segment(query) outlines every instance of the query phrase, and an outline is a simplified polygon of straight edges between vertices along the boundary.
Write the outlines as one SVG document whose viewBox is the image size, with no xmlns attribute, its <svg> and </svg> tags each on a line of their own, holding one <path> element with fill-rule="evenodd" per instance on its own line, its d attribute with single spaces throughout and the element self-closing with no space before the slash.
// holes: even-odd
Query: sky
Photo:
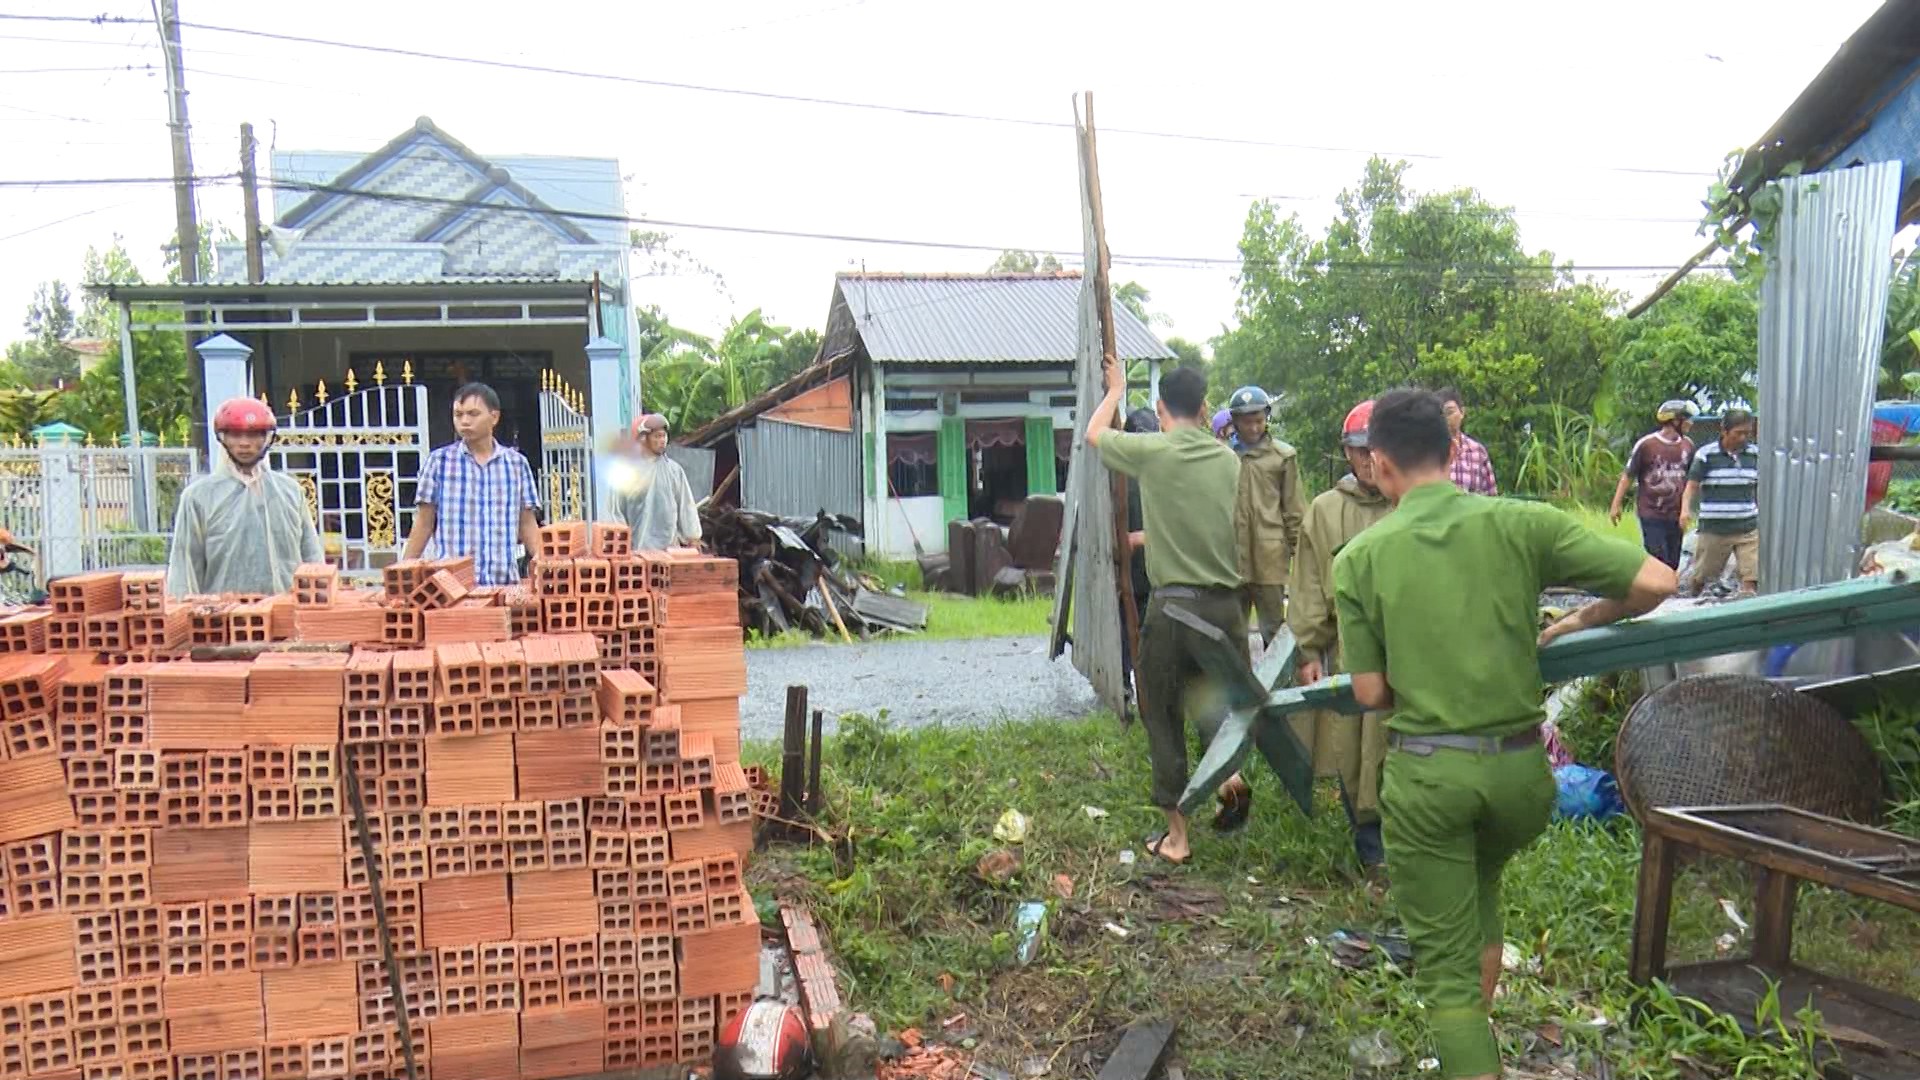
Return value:
<svg viewBox="0 0 1920 1080">
<path fill-rule="evenodd" d="M 264 173 L 271 148 L 374 151 L 424 115 L 483 156 L 570 155 L 619 158 L 630 215 L 667 222 L 675 244 L 721 275 L 679 274 L 637 280 L 634 294 L 680 325 L 711 334 L 754 307 L 793 328 L 822 326 L 836 271 L 984 271 L 1001 248 L 1078 252 L 1081 232 L 1073 112 L 1076 92 L 1094 92 L 1106 225 L 1116 279 L 1144 284 L 1164 335 L 1206 341 L 1234 320 L 1236 243 L 1251 199 L 1275 197 L 1318 234 L 1372 152 L 1406 160 L 1416 190 L 1471 186 L 1517 214 L 1526 246 L 1599 270 L 1592 275 L 1638 296 L 1699 247 L 1700 200 L 1726 153 L 1759 137 L 1877 5 L 1873 0 L 1811 4 L 1756 0 L 1734 17 L 1706 0 L 1625 0 L 1601 7 L 1501 0 L 1348 3 L 993 0 L 942 6 L 906 0 L 708 0 L 700 4 L 639 2 L 561 9 L 479 0 L 342 0 L 298 7 L 247 0 L 179 0 L 182 21 L 728 89 L 889 106 L 869 109 L 476 67 L 194 28 L 182 31 L 196 174 L 235 172 L 241 121 L 255 125 Z M 0 21 L 0 181 L 169 176 L 172 168 L 158 33 L 153 25 Z M 174 223 L 170 186 L 0 187 L 0 341 L 15 338 L 37 282 L 80 279 L 83 251 L 121 237 L 151 281 Z M 199 191 L 200 219 L 240 226 L 238 187 L 221 183 Z M 72 0 L 0 0 L 0 15 L 74 15 Z M 151 19 L 151 8 L 133 0 L 89 0 L 84 13 Z M 798 231 L 848 239 L 796 239 L 706 230 L 698 224 Z"/>
</svg>

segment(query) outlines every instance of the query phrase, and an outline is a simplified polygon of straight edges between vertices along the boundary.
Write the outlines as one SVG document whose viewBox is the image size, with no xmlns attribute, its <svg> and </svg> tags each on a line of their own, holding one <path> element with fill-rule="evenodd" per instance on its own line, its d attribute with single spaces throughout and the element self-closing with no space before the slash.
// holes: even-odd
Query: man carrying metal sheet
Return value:
<svg viewBox="0 0 1920 1080">
<path fill-rule="evenodd" d="M 1272 401 L 1263 389 L 1247 385 L 1233 392 L 1228 405 L 1235 437 L 1232 444 L 1242 458 L 1235 512 L 1239 570 L 1246 584 L 1247 605 L 1257 613 L 1263 644 L 1270 645 L 1285 618 L 1289 563 L 1297 549 L 1305 508 L 1295 448 L 1271 436 L 1269 428 Z"/>
<path fill-rule="evenodd" d="M 1161 433 L 1129 434 L 1110 428 L 1125 390 L 1124 371 L 1111 355 L 1105 362 L 1106 395 L 1091 413 L 1086 439 L 1110 470 L 1140 480 L 1147 568 L 1154 590 L 1141 625 L 1136 685 L 1153 768 L 1152 798 L 1166 815 L 1166 829 L 1146 839 L 1147 851 L 1177 865 L 1191 856 L 1187 822 L 1178 805 L 1187 780 L 1186 714 L 1192 712 L 1204 742 L 1211 742 L 1230 699 L 1260 697 L 1249 666 L 1247 633 L 1235 544 L 1234 509 L 1240 465 L 1233 451 L 1210 435 L 1205 418 L 1205 375 L 1185 368 L 1164 377 L 1157 407 Z M 1252 798 L 1244 780 L 1236 774 L 1221 787 L 1222 812 L 1215 824 L 1226 829 L 1244 823 Z"/>
<path fill-rule="evenodd" d="M 663 550 L 669 547 L 697 545 L 703 534 L 690 483 L 682 467 L 665 455 L 669 436 L 666 418 L 659 414 L 646 414 L 634 422 L 631 433 L 639 451 L 636 457 L 619 461 L 609 475 L 613 494 L 607 520 L 626 523 L 631 529 L 633 550 Z"/>
<path fill-rule="evenodd" d="M 1440 397 L 1424 391 L 1396 390 L 1378 399 L 1368 426 L 1377 487 L 1397 504 L 1394 512 L 1353 540 L 1333 561 L 1340 641 L 1359 705 L 1392 712 L 1381 796 L 1384 836 L 1396 900 L 1415 954 L 1415 989 L 1427 1007 L 1444 1078 L 1496 1077 L 1502 1067 L 1488 1015 L 1503 956 L 1500 880 L 1506 862 L 1544 830 L 1554 807 L 1555 785 L 1541 741 L 1542 681 L 1537 649 L 1565 634 L 1650 611 L 1676 589 L 1675 572 L 1630 543 L 1602 536 L 1550 505 L 1470 497 L 1453 483 L 1449 471 L 1451 437 Z M 1538 594 L 1550 585 L 1570 585 L 1604 597 L 1536 634 Z"/>
<path fill-rule="evenodd" d="M 278 423 L 262 401 L 237 397 L 220 405 L 211 422 L 218 446 L 210 454 L 211 472 L 190 484 L 182 494 L 176 516 L 166 586 L 169 595 L 226 594 L 266 595 L 290 590 L 296 566 L 324 561 L 324 552 L 303 491 L 295 479 L 268 469 L 265 457 Z"/>
<path fill-rule="evenodd" d="M 1347 544 L 1392 511 L 1392 503 L 1373 485 L 1374 471 L 1366 434 L 1374 403 L 1370 400 L 1353 407 L 1343 422 L 1342 443 L 1351 471 L 1308 506 L 1301 531 L 1287 621 L 1297 643 L 1295 684 L 1305 686 L 1340 670 L 1340 653 L 1335 609 L 1333 559 Z M 1369 712 L 1356 723 L 1352 718 L 1324 711 L 1290 717 L 1297 738 L 1311 757 L 1316 776 L 1338 778 L 1342 802 L 1352 828 L 1356 853 L 1363 867 L 1372 871 L 1384 864 L 1379 805 L 1380 770 L 1386 754 L 1386 713 Z"/>
</svg>

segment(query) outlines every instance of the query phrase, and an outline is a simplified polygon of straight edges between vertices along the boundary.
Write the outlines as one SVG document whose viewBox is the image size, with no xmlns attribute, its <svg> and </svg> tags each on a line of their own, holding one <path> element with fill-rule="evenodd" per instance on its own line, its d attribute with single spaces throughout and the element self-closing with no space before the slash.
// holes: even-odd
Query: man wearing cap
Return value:
<svg viewBox="0 0 1920 1080">
<path fill-rule="evenodd" d="M 539 551 L 539 491 L 528 461 L 518 451 L 495 440 L 494 434 L 502 416 L 497 393 L 484 383 L 468 383 L 454 392 L 452 418 L 459 440 L 431 451 L 419 477 L 413 526 L 403 556 L 408 559 L 473 557 L 476 584 L 483 586 L 513 585 L 521 579 L 513 549 L 516 538 L 530 554 Z"/>
<path fill-rule="evenodd" d="M 1683 530 L 1681 526 L 1683 499 L 1695 447 L 1684 433 L 1694 408 L 1686 401 L 1668 400 L 1656 412 L 1657 429 L 1635 442 L 1615 491 L 1609 513 L 1610 520 L 1617 525 L 1622 516 L 1623 501 L 1629 487 L 1637 485 L 1636 506 L 1645 551 L 1672 568 L 1678 568 L 1682 547 Z"/>
<path fill-rule="evenodd" d="M 1249 610 L 1256 612 L 1263 643 L 1270 643 L 1285 619 L 1289 561 L 1297 548 L 1304 509 L 1296 451 L 1290 445 L 1272 437 L 1269 428 L 1271 401 L 1265 391 L 1256 386 L 1242 386 L 1231 395 L 1228 405 L 1234 436 L 1232 444 L 1241 458 L 1235 511 L 1237 556 Z"/>
<path fill-rule="evenodd" d="M 271 410 L 260 400 L 237 397 L 219 406 L 211 423 L 219 446 L 211 456 L 211 472 L 189 484 L 181 495 L 174 526 L 166 589 L 174 597 L 214 594 L 266 595 L 290 590 L 298 565 L 324 561 L 324 552 L 303 491 L 295 479 L 269 470 L 264 459 L 277 425 Z"/>
<path fill-rule="evenodd" d="M 1498 1077 L 1501 1052 L 1488 1018 L 1502 966 L 1504 934 L 1501 880 L 1505 864 L 1544 831 L 1554 810 L 1556 787 L 1539 731 L 1544 715 L 1538 649 L 1566 634 L 1649 612 L 1675 591 L 1675 571 L 1628 543 L 1595 532 L 1564 512 L 1541 503 L 1471 497 L 1453 482 L 1449 468 L 1453 445 L 1441 399 L 1427 391 L 1395 390 L 1377 399 L 1367 428 L 1377 487 L 1397 504 L 1393 512 L 1349 542 L 1333 561 L 1339 637 L 1355 700 L 1364 708 L 1391 712 L 1380 802 L 1395 902 L 1414 952 L 1413 980 L 1430 1026 L 1442 1080 Z M 1548 586 L 1572 586 L 1603 597 L 1537 633 L 1538 594 Z"/>
<path fill-rule="evenodd" d="M 670 547 L 697 545 L 703 534 L 690 484 L 682 467 L 666 455 L 669 433 L 665 416 L 649 413 L 634 422 L 631 432 L 639 453 L 612 474 L 613 503 L 607 514 L 608 520 L 627 523 L 632 533 L 632 545 L 635 550 L 663 550 Z"/>
<path fill-rule="evenodd" d="M 1334 592 L 1333 560 L 1355 537 L 1390 513 L 1393 504 L 1374 486 L 1373 462 L 1368 449 L 1367 426 L 1374 408 L 1371 399 L 1353 407 L 1343 422 L 1342 443 L 1351 470 L 1331 489 L 1318 495 L 1308 506 L 1302 524 L 1286 621 L 1297 642 L 1295 685 L 1306 685 L 1341 670 Z M 1294 732 L 1312 759 L 1316 776 L 1336 778 L 1352 831 L 1356 854 L 1363 868 L 1373 873 L 1385 860 L 1380 821 L 1380 775 L 1386 752 L 1386 712 L 1368 712 L 1358 720 L 1328 712 L 1314 712 L 1293 717 Z"/>
</svg>

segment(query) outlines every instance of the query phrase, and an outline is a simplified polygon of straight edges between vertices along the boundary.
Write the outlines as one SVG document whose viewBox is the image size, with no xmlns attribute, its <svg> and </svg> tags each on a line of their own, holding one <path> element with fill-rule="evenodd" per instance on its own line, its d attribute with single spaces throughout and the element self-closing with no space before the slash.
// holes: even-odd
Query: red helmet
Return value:
<svg viewBox="0 0 1920 1080">
<path fill-rule="evenodd" d="M 273 433 L 277 426 L 274 415 L 264 403 L 254 398 L 241 397 L 228 400 L 219 407 L 215 414 L 212 425 L 215 432 Z"/>
<path fill-rule="evenodd" d="M 1343 445 L 1351 447 L 1364 448 L 1368 446 L 1368 429 L 1375 401 L 1368 399 L 1351 408 L 1343 423 L 1342 438 Z"/>
<path fill-rule="evenodd" d="M 631 426 L 631 437 L 637 440 L 642 438 L 651 431 L 665 431 L 668 427 L 666 419 L 663 415 L 656 413 L 647 413 L 634 420 Z"/>
</svg>

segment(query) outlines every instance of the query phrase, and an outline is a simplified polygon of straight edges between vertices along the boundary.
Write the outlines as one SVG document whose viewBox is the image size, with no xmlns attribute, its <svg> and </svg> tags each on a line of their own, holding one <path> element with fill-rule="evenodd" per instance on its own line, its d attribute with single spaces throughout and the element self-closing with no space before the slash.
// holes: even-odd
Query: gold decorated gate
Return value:
<svg viewBox="0 0 1920 1080">
<path fill-rule="evenodd" d="M 341 394 L 330 396 L 324 380 L 314 387 L 311 406 L 303 409 L 298 389 L 289 396 L 271 455 L 271 466 L 292 476 L 300 484 L 329 554 L 347 569 L 371 568 L 399 555 L 412 526 L 417 483 L 428 449 L 427 388 L 414 383 L 411 363 L 403 364 L 398 382 L 392 382 L 382 362 L 375 363 L 370 386 L 361 387 L 356 373 L 349 368 Z"/>
<path fill-rule="evenodd" d="M 554 372 L 543 372 L 540 400 L 542 479 L 546 489 L 543 500 L 547 521 L 593 520 L 593 458 L 589 419 L 584 395 L 570 387 Z"/>
</svg>

